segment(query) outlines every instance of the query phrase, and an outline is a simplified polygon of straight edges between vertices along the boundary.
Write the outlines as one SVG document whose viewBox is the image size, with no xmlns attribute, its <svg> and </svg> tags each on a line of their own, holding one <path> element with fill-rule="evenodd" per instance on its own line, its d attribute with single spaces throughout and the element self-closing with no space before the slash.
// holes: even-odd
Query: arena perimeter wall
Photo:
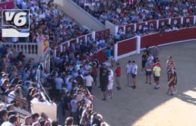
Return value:
<svg viewBox="0 0 196 126">
<path fill-rule="evenodd" d="M 114 58 L 116 61 L 122 58 L 129 56 L 133 54 L 140 53 L 142 49 L 143 49 L 146 47 L 151 47 L 156 45 L 158 46 L 162 46 L 172 44 L 181 43 L 179 42 L 184 42 L 196 39 L 196 27 L 191 27 L 193 28 L 186 28 L 178 30 L 166 32 L 159 33 L 155 33 L 141 36 L 136 36 L 136 37 L 121 41 L 115 44 L 114 49 Z M 100 62 L 102 62 L 106 60 L 105 49 L 103 49 L 93 56 L 93 58 L 99 59 Z"/>
</svg>

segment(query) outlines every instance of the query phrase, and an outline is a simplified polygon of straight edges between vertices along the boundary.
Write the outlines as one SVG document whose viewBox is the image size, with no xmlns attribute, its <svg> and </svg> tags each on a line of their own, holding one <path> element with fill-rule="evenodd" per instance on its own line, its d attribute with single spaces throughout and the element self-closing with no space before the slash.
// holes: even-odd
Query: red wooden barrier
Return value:
<svg viewBox="0 0 196 126">
<path fill-rule="evenodd" d="M 137 44 L 136 38 L 134 38 L 132 39 L 124 40 L 118 43 L 118 56 L 129 53 L 130 52 L 135 51 L 137 49 L 136 44 L 137 46 L 136 42 Z"/>
<path fill-rule="evenodd" d="M 143 36 L 141 39 L 141 48 L 144 48 L 148 46 L 152 46 L 161 44 L 165 44 L 174 42 L 179 41 L 190 39 L 195 39 L 196 37 L 196 28 L 188 28 L 186 29 L 182 29 L 177 31 L 173 31 L 161 33 L 158 33 L 150 35 Z"/>
</svg>

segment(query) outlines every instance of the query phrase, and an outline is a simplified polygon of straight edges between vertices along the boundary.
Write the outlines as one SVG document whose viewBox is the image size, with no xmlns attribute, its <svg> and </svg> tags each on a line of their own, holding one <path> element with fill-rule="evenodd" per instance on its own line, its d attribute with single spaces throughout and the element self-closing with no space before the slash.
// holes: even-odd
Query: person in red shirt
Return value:
<svg viewBox="0 0 196 126">
<path fill-rule="evenodd" d="M 116 86 L 117 90 L 119 90 L 121 89 L 120 83 L 121 71 L 120 63 L 117 63 L 117 66 L 115 70 L 116 81 L 117 87 Z"/>
</svg>

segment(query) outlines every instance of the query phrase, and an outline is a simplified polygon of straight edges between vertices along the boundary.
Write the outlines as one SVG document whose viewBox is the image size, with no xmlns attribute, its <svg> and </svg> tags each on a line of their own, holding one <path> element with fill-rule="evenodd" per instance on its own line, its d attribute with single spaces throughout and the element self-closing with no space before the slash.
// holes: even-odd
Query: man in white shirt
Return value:
<svg viewBox="0 0 196 126">
<path fill-rule="evenodd" d="M 88 73 L 88 74 L 85 78 L 86 86 L 91 93 L 92 91 L 92 86 L 94 81 L 92 76 Z"/>
<path fill-rule="evenodd" d="M 57 90 L 60 91 L 62 88 L 64 84 L 64 80 L 59 76 L 56 76 L 55 81 L 55 85 Z"/>
<path fill-rule="evenodd" d="M 114 93 L 112 93 L 114 81 L 114 73 L 112 69 L 109 69 L 108 72 L 109 72 L 108 81 L 108 87 L 107 85 L 108 91 L 108 95 L 111 99 L 112 98 L 112 94 Z"/>
<path fill-rule="evenodd" d="M 15 126 L 19 125 L 19 121 L 17 116 L 15 115 L 10 115 L 8 121 L 6 121 L 2 124 L 0 125 L 3 126 Z"/>
<path fill-rule="evenodd" d="M 129 60 L 127 64 L 126 63 L 126 68 L 127 82 L 128 87 L 129 86 L 131 81 L 130 75 L 131 73 L 132 64 L 130 60 Z"/>
<path fill-rule="evenodd" d="M 78 107 L 76 97 L 76 96 L 75 94 L 73 98 L 70 102 L 71 108 L 71 114 L 74 118 L 75 120 L 77 117 L 77 111 Z"/>
<path fill-rule="evenodd" d="M 136 64 L 134 60 L 132 62 L 131 74 L 132 78 L 132 84 L 133 82 L 132 88 L 135 89 L 136 87 L 136 78 L 138 69 L 138 65 Z"/>
</svg>

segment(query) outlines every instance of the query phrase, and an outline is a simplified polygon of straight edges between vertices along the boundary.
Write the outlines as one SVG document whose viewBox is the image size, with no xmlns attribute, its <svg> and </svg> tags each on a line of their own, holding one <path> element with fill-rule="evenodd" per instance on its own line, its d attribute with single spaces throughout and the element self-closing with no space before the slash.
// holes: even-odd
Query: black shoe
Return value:
<svg viewBox="0 0 196 126">
<path fill-rule="evenodd" d="M 117 91 L 118 90 L 122 89 L 120 87 L 116 87 Z"/>
<path fill-rule="evenodd" d="M 101 99 L 104 101 L 106 101 L 106 98 Z"/>
<path fill-rule="evenodd" d="M 160 89 L 160 87 L 155 86 L 154 89 L 156 90 Z"/>
<path fill-rule="evenodd" d="M 133 89 L 137 89 L 136 88 L 135 84 L 134 86 L 132 86 Z"/>
</svg>

